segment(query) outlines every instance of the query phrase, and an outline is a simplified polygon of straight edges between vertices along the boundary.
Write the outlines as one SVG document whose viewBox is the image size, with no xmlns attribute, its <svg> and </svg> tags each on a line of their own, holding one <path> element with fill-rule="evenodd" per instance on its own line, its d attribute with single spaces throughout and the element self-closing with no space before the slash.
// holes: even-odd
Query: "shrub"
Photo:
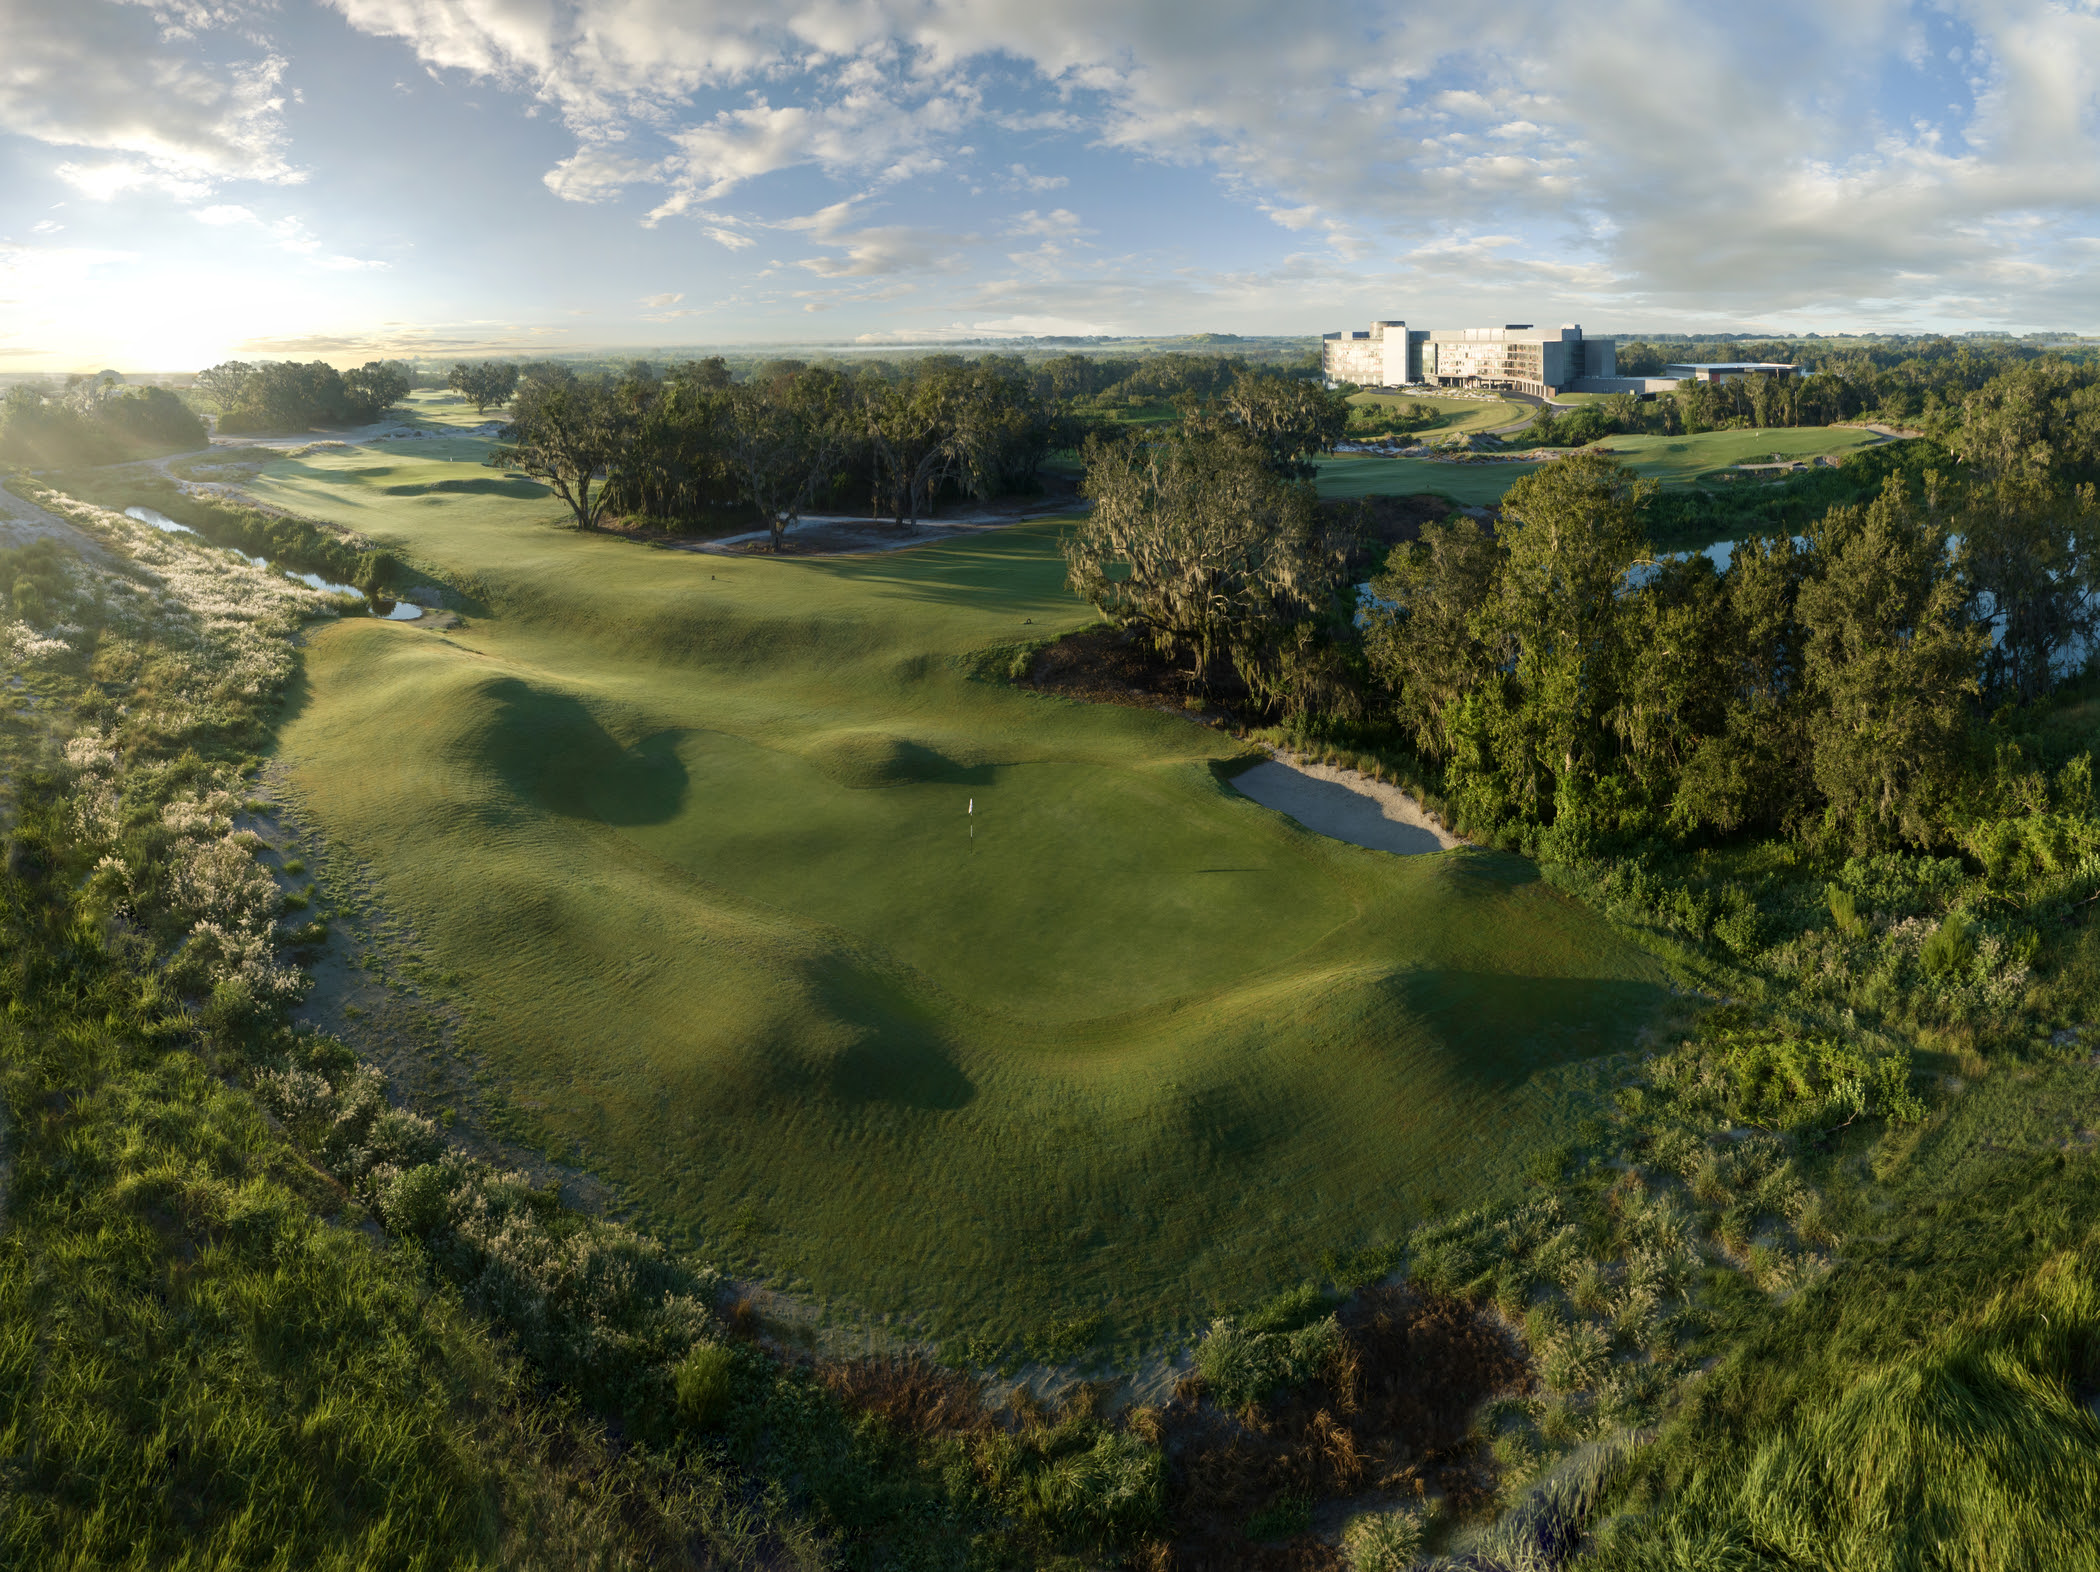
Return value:
<svg viewBox="0 0 2100 1572">
<path fill-rule="evenodd" d="M 1550 1339 L 1539 1353 L 1539 1378 L 1550 1391 L 1565 1393 L 1590 1388 L 1602 1378 L 1609 1359 L 1609 1342 L 1603 1331 L 1593 1323 L 1579 1322 Z"/>
<path fill-rule="evenodd" d="M 1227 1317 L 1215 1320 L 1195 1351 L 1195 1366 L 1209 1392 L 1222 1407 L 1235 1408 L 1263 1402 L 1277 1388 L 1296 1385 L 1318 1376 L 1341 1349 L 1340 1328 L 1332 1315 L 1289 1332 L 1253 1332 L 1240 1327 Z"/>
<path fill-rule="evenodd" d="M 1068 1454 L 1034 1476 L 1023 1503 L 1023 1514 L 1045 1530 L 1097 1543 L 1124 1540 L 1155 1525 L 1161 1516 L 1164 1496 L 1163 1455 L 1134 1434 L 1102 1430 L 1087 1449 Z"/>
<path fill-rule="evenodd" d="M 1352 1520 L 1344 1530 L 1341 1547 L 1350 1572 L 1404 1572 L 1419 1554 L 1424 1536 L 1424 1525 L 1420 1515 L 1408 1508 L 1395 1511 L 1363 1514 Z"/>
<path fill-rule="evenodd" d="M 1967 969 L 1976 952 L 1975 926 L 1964 912 L 1953 911 L 1948 913 L 1925 943 L 1920 953 L 1920 965 L 1929 976 L 1954 978 Z"/>
<path fill-rule="evenodd" d="M 736 1356 L 726 1346 L 715 1343 L 698 1343 L 675 1368 L 673 1379 L 678 1409 L 683 1417 L 696 1428 L 706 1429 L 726 1411 L 733 1394 Z"/>
<path fill-rule="evenodd" d="M 1826 902 L 1838 931 L 1848 938 L 1862 938 L 1867 930 L 1867 923 L 1858 910 L 1854 893 L 1843 886 L 1832 884 L 1826 887 Z"/>
</svg>

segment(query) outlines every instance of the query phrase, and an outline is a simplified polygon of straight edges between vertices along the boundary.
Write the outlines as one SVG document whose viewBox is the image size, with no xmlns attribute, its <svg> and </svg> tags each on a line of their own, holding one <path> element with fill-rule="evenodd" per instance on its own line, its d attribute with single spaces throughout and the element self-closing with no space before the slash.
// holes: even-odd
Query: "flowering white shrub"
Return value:
<svg viewBox="0 0 2100 1572">
<path fill-rule="evenodd" d="M 78 773 L 105 773 L 115 770 L 116 756 L 107 737 L 98 732 L 76 736 L 68 740 L 63 750 L 67 766 Z"/>
<path fill-rule="evenodd" d="M 17 622 L 8 625 L 6 632 L 11 653 L 16 661 L 24 662 L 72 653 L 73 647 L 65 638 L 44 636 L 25 623 Z"/>
</svg>

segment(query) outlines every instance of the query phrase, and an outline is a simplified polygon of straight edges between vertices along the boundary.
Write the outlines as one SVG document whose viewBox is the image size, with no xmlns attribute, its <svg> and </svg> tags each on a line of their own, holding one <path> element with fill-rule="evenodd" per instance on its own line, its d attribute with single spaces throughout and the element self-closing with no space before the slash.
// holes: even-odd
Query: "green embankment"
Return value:
<svg viewBox="0 0 2100 1572">
<path fill-rule="evenodd" d="M 1414 405 L 1423 405 L 1437 411 L 1439 418 L 1433 423 L 1410 434 L 1422 438 L 1489 430 L 1521 421 L 1534 412 L 1531 406 L 1503 399 L 1466 399 L 1392 393 L 1361 392 L 1350 396 L 1348 402 L 1355 406 L 1405 409 Z"/>
<path fill-rule="evenodd" d="M 280 750 L 298 795 L 321 829 L 366 862 L 464 996 L 466 1045 L 493 1070 L 527 1139 L 585 1160 L 644 1201 L 663 1231 L 817 1293 L 949 1332 L 1015 1337 L 1099 1310 L 1127 1338 L 1188 1324 L 1207 1304 L 1247 1300 L 1334 1249 L 1391 1238 L 1437 1205 L 1467 1204 L 1518 1186 L 1523 1156 L 1592 1084 L 1586 1060 L 1627 1046 L 1668 995 L 1657 965 L 1514 861 L 1474 855 L 1401 860 L 1315 837 L 1235 794 L 1218 773 L 1239 746 L 1174 715 L 1072 704 L 971 676 L 983 653 L 1080 625 L 1051 524 L 885 556 L 823 560 L 721 559 L 572 534 L 548 503 L 429 489 L 481 446 L 457 439 L 285 460 L 255 485 L 269 501 L 350 525 L 398 549 L 487 608 L 449 636 L 360 618 L 316 631 Z"/>
<path fill-rule="evenodd" d="M 1873 434 L 1855 428 L 1801 428 L 1715 431 L 1691 436 L 1617 435 L 1602 443 L 1637 473 L 1664 485 L 1691 483 L 1699 477 L 1744 463 L 1767 463 L 1774 459 L 1799 460 L 1845 453 L 1879 441 Z M 1317 484 L 1321 496 L 1331 498 L 1438 493 L 1462 503 L 1481 505 L 1496 503 L 1512 484 L 1536 468 L 1532 463 L 1488 462 L 1460 463 L 1342 454 L 1320 463 Z"/>
</svg>

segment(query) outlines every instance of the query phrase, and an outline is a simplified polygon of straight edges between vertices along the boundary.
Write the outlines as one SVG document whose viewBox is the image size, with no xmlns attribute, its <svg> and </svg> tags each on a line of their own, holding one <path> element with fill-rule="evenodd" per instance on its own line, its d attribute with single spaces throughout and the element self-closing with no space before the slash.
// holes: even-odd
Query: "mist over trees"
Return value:
<svg viewBox="0 0 2100 1572">
<path fill-rule="evenodd" d="M 91 376 L 73 376 L 56 393 L 25 383 L 10 387 L 0 399 L 0 460 L 42 467 L 105 464 L 203 448 L 209 439 L 206 427 L 175 392 L 157 386 L 128 386 L 121 374 L 108 369 Z"/>
</svg>

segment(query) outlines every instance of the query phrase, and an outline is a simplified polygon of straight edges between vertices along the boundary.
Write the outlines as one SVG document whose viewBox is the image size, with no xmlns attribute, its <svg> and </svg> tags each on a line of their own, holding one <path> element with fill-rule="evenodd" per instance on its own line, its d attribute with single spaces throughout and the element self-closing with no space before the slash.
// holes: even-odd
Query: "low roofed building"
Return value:
<svg viewBox="0 0 2100 1572">
<path fill-rule="evenodd" d="M 1798 364 L 1767 362 L 1725 362 L 1721 363 L 1676 363 L 1664 367 L 1664 376 L 1677 381 L 1691 381 L 1710 382 L 1736 380 L 1746 376 L 1759 374 L 1792 376 L 1799 374 L 1802 368 Z"/>
</svg>

